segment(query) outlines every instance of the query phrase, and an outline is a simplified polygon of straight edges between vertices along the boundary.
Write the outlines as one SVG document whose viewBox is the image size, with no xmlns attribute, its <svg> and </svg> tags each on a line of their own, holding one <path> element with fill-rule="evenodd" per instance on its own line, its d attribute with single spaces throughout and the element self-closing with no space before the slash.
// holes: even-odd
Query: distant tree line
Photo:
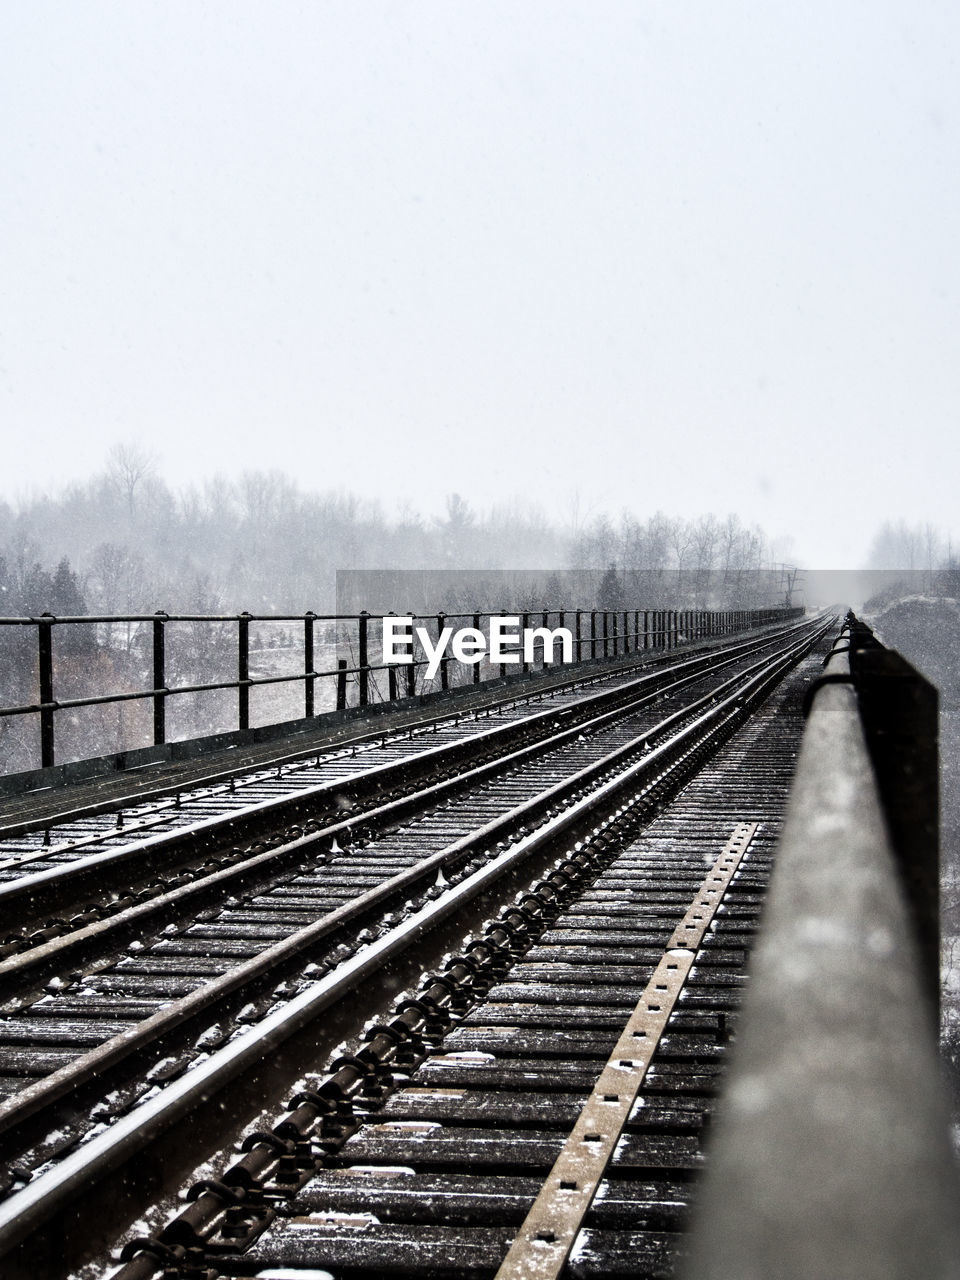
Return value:
<svg viewBox="0 0 960 1280">
<path fill-rule="evenodd" d="M 111 450 L 101 471 L 60 491 L 0 504 L 0 617 L 125 615 L 156 612 L 203 614 L 334 612 L 337 569 L 523 569 L 544 571 L 507 599 L 493 574 L 488 600 L 455 590 L 430 605 L 449 612 L 479 609 L 734 607 L 766 604 L 756 575 L 771 556 L 762 531 L 743 528 L 736 517 L 684 521 L 663 515 L 573 518 L 566 526 L 519 499 L 478 512 L 460 494 L 449 495 L 442 515 L 430 517 L 405 506 L 389 519 L 379 505 L 344 491 L 311 492 L 278 471 L 247 472 L 234 481 L 217 477 L 176 489 L 164 482 L 152 457 L 136 445 L 120 445 Z M 150 687 L 150 627 L 116 623 L 56 628 L 55 692 L 58 699 Z M 75 757 L 125 749 L 149 737 L 147 702 L 133 702 L 58 715 L 58 745 Z M 182 624 L 168 655 L 167 683 L 198 684 L 229 676 L 236 659 L 228 628 Z M 39 693 L 35 628 L 0 627 L 0 706 L 35 705 Z M 218 729 L 231 695 L 181 696 L 170 704 L 177 737 Z M 6 770 L 34 767 L 37 731 L 32 717 L 0 718 L 0 767 Z"/>
<path fill-rule="evenodd" d="M 880 569 L 894 569 L 929 572 L 955 566 L 957 562 L 951 542 L 938 527 L 929 523 L 911 525 L 901 520 L 884 522 L 874 537 L 870 548 L 866 567 Z"/>
<path fill-rule="evenodd" d="M 895 601 L 914 595 L 925 595 L 955 599 L 960 598 L 960 559 L 949 538 L 937 527 L 929 523 L 911 525 L 902 520 L 897 522 L 885 522 L 874 537 L 869 554 L 867 567 L 886 570 L 903 571 L 903 578 L 895 578 L 866 602 L 866 608 L 871 611 L 878 610 Z"/>
<path fill-rule="evenodd" d="M 22 546 L 12 560 L 0 552 L 0 614 L 7 616 L 23 616 L 46 612 L 61 616 L 82 615 L 88 613 L 80 578 L 72 568 L 68 557 L 62 556 L 52 572 L 44 568 L 38 559 L 25 557 Z"/>
<path fill-rule="evenodd" d="M 406 506 L 389 519 L 379 505 L 343 491 L 311 492 L 278 471 L 247 472 L 235 481 L 217 477 L 177 489 L 163 481 L 151 456 L 135 445 L 113 448 L 100 472 L 57 493 L 0 503 L 0 617 L 124 615 L 156 612 L 203 614 L 335 612 L 335 571 L 346 569 L 543 570 L 505 599 L 501 578 L 492 573 L 488 599 L 477 599 L 476 580 L 429 605 L 450 612 L 490 609 L 751 608 L 777 603 L 773 550 L 762 529 L 745 526 L 736 515 L 690 519 L 628 512 L 583 520 L 573 513 L 567 524 L 517 500 L 478 512 L 459 493 L 448 496 L 442 516 L 429 517 Z M 150 627 L 118 623 L 56 628 L 56 697 L 63 698 L 150 687 Z M 168 658 L 167 683 L 188 685 L 235 677 L 235 638 L 227 625 L 181 624 Z M 148 704 L 136 701 L 58 716 L 74 757 L 126 749 L 148 736 Z M 0 626 L 0 706 L 34 705 L 39 695 L 36 630 Z M 937 532 L 898 525 L 880 531 L 874 553 L 881 561 L 893 556 L 911 568 L 950 556 Z M 232 695 L 181 695 L 170 704 L 176 737 L 218 730 Z M 35 717 L 0 718 L 0 769 L 29 768 L 35 763 Z M 253 648 L 293 649 L 275 634 L 269 641 L 253 638 Z"/>
<path fill-rule="evenodd" d="M 678 583 L 669 573 L 703 575 L 690 605 L 707 605 L 707 575 L 719 572 L 726 588 L 770 563 L 771 549 L 761 529 L 744 527 L 736 516 L 683 520 L 658 513 L 642 518 L 626 512 L 616 520 L 606 515 L 564 527 L 535 507 L 512 501 L 479 513 L 459 494 L 449 495 L 443 516 L 430 518 L 406 506 L 389 519 L 379 505 L 347 492 L 307 492 L 279 471 L 247 472 L 235 481 L 217 477 L 175 490 L 162 480 L 151 457 L 135 446 L 116 446 L 101 472 L 58 493 L 0 505 L 0 614 L 52 613 L 223 612 L 333 612 L 336 570 L 361 568 L 616 569 L 626 598 L 635 599 L 641 570 L 646 591 L 659 582 L 667 596 Z M 549 601 L 588 607 L 596 600 Z"/>
</svg>

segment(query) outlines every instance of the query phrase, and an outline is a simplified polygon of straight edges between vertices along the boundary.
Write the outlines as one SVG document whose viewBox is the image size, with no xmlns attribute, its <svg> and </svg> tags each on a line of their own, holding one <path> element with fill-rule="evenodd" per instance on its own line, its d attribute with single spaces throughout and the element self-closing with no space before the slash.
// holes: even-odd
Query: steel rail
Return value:
<svg viewBox="0 0 960 1280">
<path fill-rule="evenodd" d="M 292 1099 L 287 1116 L 269 1132 L 253 1134 L 243 1148 L 248 1153 L 231 1164 L 217 1183 L 197 1183 L 188 1194 L 188 1206 L 153 1239 L 137 1239 L 125 1244 L 117 1280 L 146 1280 L 166 1265 L 173 1272 L 189 1257 L 189 1265 L 199 1261 L 219 1230 L 223 1236 L 208 1255 L 213 1264 L 225 1246 L 231 1255 L 243 1250 L 280 1213 L 279 1206 L 307 1188 L 322 1152 L 334 1156 L 334 1168 L 346 1153 L 343 1143 L 365 1120 L 375 1121 L 376 1100 L 392 1090 L 393 1057 L 405 1075 L 427 1050 L 413 1048 L 403 1035 L 416 1037 L 421 1024 L 416 1019 L 433 1009 L 433 1028 L 425 1035 L 431 1043 L 451 1032 L 472 1007 L 481 1007 L 490 981 L 505 980 L 508 968 L 538 937 L 539 925 L 519 923 L 521 932 L 508 932 L 506 950 L 490 951 L 480 942 L 479 967 L 469 959 L 452 959 L 447 979 L 425 978 L 425 987 L 440 1007 L 417 1005 L 418 1015 L 405 1004 L 388 1027 L 373 1027 L 357 1059 L 341 1060 L 330 1067 L 325 1079 Z M 629 843 L 650 815 L 626 803 L 608 828 L 602 823 L 576 847 L 580 851 L 562 866 L 570 868 L 578 886 L 595 878 L 599 864 L 615 863 L 624 837 Z M 549 911 L 545 925 L 552 921 L 577 892 L 562 878 L 564 889 L 556 911 Z M 377 1271 L 379 1259 L 366 1245 L 366 1270 Z M 553 901 L 553 873 L 538 889 L 547 892 L 547 901 Z M 457 1262 L 448 1262 L 444 1274 L 460 1274 Z M 574 870 L 587 857 L 590 870 Z M 289 1263 L 271 1258 L 271 1265 L 283 1267 Z"/>
<path fill-rule="evenodd" d="M 187 1194 L 188 1204 L 153 1238 L 127 1239 L 116 1280 L 148 1280 L 165 1266 L 171 1276 L 207 1265 L 232 1275 L 311 1265 L 336 1271 L 351 1266 L 373 1275 L 397 1268 L 400 1274 L 493 1274 L 537 1186 L 526 1170 L 532 1163 L 546 1170 L 556 1148 L 550 1119 L 535 1119 L 531 1108 L 538 1095 L 551 1116 L 559 1109 L 575 1120 L 576 1094 L 594 1083 L 597 1038 L 606 1005 L 618 1003 L 624 941 L 604 959 L 576 955 L 594 936 L 619 935 L 619 919 L 604 920 L 601 903 L 619 899 L 621 914 L 645 933 L 652 925 L 658 937 L 637 952 L 628 986 L 654 961 L 686 896 L 663 902 L 645 909 L 636 875 L 658 875 L 674 863 L 661 847 L 665 829 L 686 846 L 688 833 L 696 841 L 701 822 L 690 823 L 690 808 L 712 812 L 716 850 L 742 804 L 765 811 L 763 847 L 726 919 L 699 960 L 693 1010 L 681 1011 L 644 1109 L 636 1114 L 617 1170 L 577 1257 L 590 1274 L 605 1274 L 604 1225 L 615 1228 L 610 1274 L 664 1274 L 685 1194 L 689 1149 L 684 1143 L 663 1205 L 658 1187 L 635 1183 L 628 1172 L 644 1150 L 642 1134 L 672 1132 L 670 1118 L 652 1119 L 651 1112 L 671 1107 L 671 1080 L 678 1068 L 695 1095 L 709 1091 L 710 1066 L 692 1066 L 693 1039 L 713 1065 L 737 1000 L 722 997 L 716 1025 L 704 1008 L 717 1008 L 708 972 L 735 962 L 727 948 L 747 945 L 768 860 L 771 811 L 755 787 L 761 777 L 783 794 L 796 744 L 797 696 L 810 676 L 776 697 L 789 744 L 784 751 L 772 723 L 779 711 L 766 704 L 754 734 L 749 722 L 739 749 L 737 735 L 688 787 L 679 803 L 625 804 L 609 827 L 599 824 L 562 865 L 565 877 L 553 873 L 522 901 L 533 911 L 529 921 L 512 916 L 494 944 L 449 961 L 445 978 L 425 977 L 422 1000 L 397 1006 L 391 1023 L 370 1028 L 355 1058 L 340 1059 L 290 1101 L 284 1119 L 249 1136 L 241 1156 L 220 1165 L 219 1181 L 196 1182 Z M 602 966 L 608 984 L 600 1009 L 577 1008 L 565 994 L 582 965 L 585 981 Z M 553 1002 L 585 1016 L 585 1059 L 577 1069 L 574 1045 L 538 1043 L 570 1026 Z M 672 880 L 693 886 L 703 874 L 696 854 L 680 849 Z M 531 1002 L 531 1044 L 514 1039 L 528 1020 L 521 1008 L 507 1010 L 502 1002 Z M 679 1103 L 683 1132 L 698 1107 Z M 409 1141 L 402 1140 L 403 1119 L 440 1122 L 410 1125 Z M 357 1211 L 371 1213 L 369 1227 L 358 1233 Z M 286 1231 L 284 1220 L 292 1215 L 303 1230 Z M 632 1222 L 641 1230 L 625 1237 L 619 1229 Z M 660 1165 L 658 1139 L 653 1137 L 654 1165 Z M 662 1209 L 661 1228 L 649 1220 Z M 537 971 L 526 978 L 512 966 Z M 556 960 L 564 974 L 550 977 Z M 545 1052 L 539 1083 L 538 1059 Z"/>
<path fill-rule="evenodd" d="M 263 801 L 113 849 L 0 884 L 0 911 L 27 903 L 32 916 L 60 908 L 63 886 L 93 880 L 100 882 L 104 869 L 141 861 L 145 852 L 153 859 L 149 870 L 153 873 L 159 860 L 171 861 L 184 853 L 184 847 L 215 832 L 222 843 L 236 840 L 238 831 L 248 837 L 254 833 L 244 830 L 255 816 L 261 826 L 275 827 L 280 821 L 292 821 L 306 811 L 315 810 L 325 797 L 332 805 L 348 795 L 354 804 L 364 793 L 399 785 L 407 786 L 435 769 L 466 762 L 487 746 L 496 751 L 536 734 L 562 716 L 581 732 L 601 723 L 595 709 L 608 705 L 621 715 L 650 696 L 669 693 L 705 672 L 718 671 L 752 652 L 760 652 L 780 640 L 779 635 L 690 658 L 653 673 L 644 673 L 624 686 L 600 691 L 571 708 L 548 708 L 513 723 L 479 731 L 456 742 L 426 749 L 407 759 L 375 765 L 352 776 L 311 785 L 288 794 Z M 50 857 L 50 850 L 41 850 L 37 857 Z M 541 741 L 559 743 L 562 737 Z"/>
<path fill-rule="evenodd" d="M 186 1076 L 82 1146 L 74 1154 L 12 1196 L 0 1208 L 0 1250 L 11 1248 L 59 1207 L 141 1147 L 144 1141 L 183 1116 L 275 1045 L 292 1034 L 340 995 L 376 970 L 388 950 L 391 957 L 492 884 L 507 871 L 572 832 L 596 823 L 599 804 L 611 806 L 627 791 L 633 804 L 647 790 L 663 783 L 665 773 L 689 767 L 722 736 L 733 729 L 818 639 L 812 635 L 807 641 L 774 658 L 733 693 L 674 736 L 600 786 L 447 891 L 329 977 L 316 983 L 241 1037 L 188 1072 Z M 475 843 L 484 843 L 478 832 Z"/>
<path fill-rule="evenodd" d="M 205 902 L 271 870 L 278 871 L 294 863 L 316 845 L 350 837 L 357 825 L 386 824 L 404 818 L 449 794 L 468 790 L 486 780 L 551 751 L 583 733 L 598 731 L 645 703 L 702 677 L 700 668 L 667 686 L 645 693 L 634 703 L 611 709 L 585 723 L 578 723 L 508 754 L 466 770 L 414 792 L 323 827 L 197 879 L 0 961 L 0 1000 L 15 999 L 28 983 L 32 988 L 96 955 L 108 939 L 114 944 L 142 935 L 143 926 L 150 920 L 156 929 L 182 916 L 186 905 Z M 754 671 L 762 669 L 767 659 L 763 659 L 680 709 L 611 753 L 605 760 L 585 768 L 549 791 L 549 803 L 582 780 L 585 785 L 603 768 L 646 749 L 679 722 L 707 706 Z M 540 804 L 536 797 L 514 812 L 513 821 L 520 822 Z M 13 882 L 6 897 L 16 899 L 13 888 L 35 884 L 39 876 Z M 559 715 L 554 709 L 532 719 L 548 723 Z M 740 659 L 739 655 L 710 665 L 711 672 Z M 149 848 L 149 840 L 131 848 Z M 209 819 L 206 825 L 214 829 L 217 819 Z"/>
<path fill-rule="evenodd" d="M 454 690 L 468 695 L 470 706 L 440 714 L 422 714 L 432 695 L 420 695 L 413 699 L 414 705 L 372 704 L 372 708 L 389 708 L 392 722 L 400 727 L 421 731 L 451 721 L 457 722 L 473 709 L 515 706 L 532 698 L 602 683 L 638 666 L 647 670 L 677 665 L 677 651 L 646 649 L 609 660 L 601 659 L 602 668 L 585 675 L 583 667 L 596 667 L 597 659 L 583 659 L 577 675 L 569 676 L 564 668 L 554 676 L 545 671 L 537 673 L 535 687 L 507 694 L 499 680 Z M 117 808 L 166 796 L 181 795 L 190 788 L 181 781 L 162 783 L 126 795 L 88 803 L 57 813 L 47 813 L 40 817 L 24 818 L 4 825 L 0 818 L 0 840 L 111 811 Z M 271 752 L 261 767 L 276 767 L 299 762 L 317 754 L 318 747 L 301 747 L 293 751 Z M 253 766 L 246 762 L 206 773 L 196 785 L 209 785 L 243 776 Z M 684 652 L 693 654 L 714 653 L 732 648 L 720 637 L 695 640 Z M 343 746 L 357 746 L 384 738 L 389 731 L 378 729 L 345 735 L 340 741 Z M 782 625 L 766 624 L 761 635 L 772 638 L 804 625 L 803 621 Z M 757 642 L 741 640 L 736 644 L 745 647 Z"/>
<path fill-rule="evenodd" d="M 536 688 L 527 693 L 505 694 L 502 680 L 492 680 L 473 685 L 457 686 L 452 693 L 467 695 L 471 704 L 498 706 L 514 704 L 548 689 L 556 690 L 598 683 L 637 666 L 649 669 L 676 663 L 676 651 L 672 649 L 643 649 L 607 658 L 586 658 L 577 664 L 578 674 L 571 676 L 565 666 L 554 677 L 545 670 L 535 674 Z M 410 699 L 368 704 L 366 712 L 382 710 L 404 723 L 412 716 L 415 724 L 424 723 L 422 710 L 436 694 L 420 694 Z M 0 836 L 43 827 L 79 814 L 96 814 L 114 806 L 113 800 L 85 805 L 81 810 L 70 810 L 64 815 L 46 815 L 40 818 L 22 820 L 0 828 Z M 716 652 L 726 637 L 702 637 L 684 648 L 687 653 Z M 183 783 L 156 785 L 147 792 L 138 791 L 133 799 L 175 793 L 183 789 Z M 292 762 L 313 755 L 316 749 L 312 747 L 269 757 L 269 763 Z M 803 626 L 803 621 L 785 624 L 765 623 L 759 634 L 770 637 L 785 633 L 792 627 Z M 238 776 L 247 766 L 234 765 L 207 775 L 208 781 Z M 425 724 L 439 723 L 462 716 L 463 711 L 451 711 L 445 715 L 428 715 Z M 349 743 L 358 743 L 382 736 L 380 731 L 349 736 Z M 584 668 L 602 668 L 589 675 L 584 675 Z M 741 639 L 738 644 L 752 643 Z"/>
<path fill-rule="evenodd" d="M 751 821 L 738 825 L 704 878 L 690 906 L 668 940 L 662 956 L 621 1033 L 578 1118 L 496 1274 L 495 1280 L 558 1280 L 598 1190 L 632 1110 L 656 1050 L 695 961 L 696 952 L 759 825 Z"/>
<path fill-rule="evenodd" d="M 201 987 L 0 1104 L 0 1132 L 4 1132 L 133 1053 L 202 1012 L 209 1012 L 219 1001 L 353 921 L 420 884 L 431 884 L 441 872 L 445 876 L 470 854 L 507 837 L 525 823 L 540 821 L 556 804 L 567 804 L 586 788 L 596 787 L 610 772 L 640 753 L 642 759 L 633 768 L 655 768 L 662 757 L 683 742 L 691 731 L 704 727 L 750 693 L 757 680 L 767 678 L 771 666 L 767 661 L 730 680 L 722 687 L 733 691 L 718 702 L 720 691 L 715 689 L 603 757 L 413 866 L 399 873 Z M 31 965 L 32 952 L 0 966 L 7 981 L 19 983 L 38 963 L 49 964 L 48 955 Z M 289 849 L 298 851 L 348 832 L 349 821 L 293 842 Z M 650 744 L 708 706 L 712 709 L 654 750 Z M 46 943 L 59 964 L 75 963 L 77 951 Z M 126 928 L 139 923 L 153 903 L 130 909 L 133 918 L 123 922 Z M 194 886 L 185 886 L 168 896 L 180 902 Z M 98 943 L 104 930 L 90 925 L 90 934 Z M 812 640 L 798 647 L 805 652 Z"/>
</svg>

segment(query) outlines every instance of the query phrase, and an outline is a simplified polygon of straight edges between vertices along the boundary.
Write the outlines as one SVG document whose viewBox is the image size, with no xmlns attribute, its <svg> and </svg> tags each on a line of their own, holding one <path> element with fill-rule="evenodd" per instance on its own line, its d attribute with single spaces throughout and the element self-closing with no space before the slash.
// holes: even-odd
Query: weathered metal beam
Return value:
<svg viewBox="0 0 960 1280">
<path fill-rule="evenodd" d="M 741 1025 L 699 1200 L 687 1273 L 690 1280 L 768 1280 L 936 1278 L 960 1276 L 960 1223 L 957 1173 L 948 1137 L 948 1118 L 910 904 L 888 829 L 850 669 L 848 633 L 844 633 L 826 665 L 826 680 L 815 690 L 756 950 Z"/>
</svg>

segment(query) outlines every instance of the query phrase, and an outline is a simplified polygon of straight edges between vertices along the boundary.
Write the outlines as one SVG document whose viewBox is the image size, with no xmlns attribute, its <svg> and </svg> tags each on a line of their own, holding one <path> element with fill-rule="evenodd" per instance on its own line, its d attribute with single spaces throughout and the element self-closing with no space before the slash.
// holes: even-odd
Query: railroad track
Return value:
<svg viewBox="0 0 960 1280">
<path fill-rule="evenodd" d="M 543 706 L 517 723 L 525 728 L 518 746 L 515 725 L 480 728 L 469 747 L 497 740 L 497 753 L 468 769 L 461 763 L 464 739 L 349 775 L 352 783 L 378 773 L 392 779 L 370 791 L 369 809 L 331 822 L 322 802 L 315 829 L 248 856 L 241 876 L 231 866 L 38 944 L 0 965 L 0 976 L 20 993 L 46 978 L 51 988 L 37 1001 L 14 997 L 0 1031 L 5 1060 L 16 1068 L 1 1081 L 8 1095 L 0 1110 L 6 1165 L 6 1201 L 0 1208 L 0 1243 L 35 1266 L 36 1228 L 55 1219 L 76 1223 L 76 1206 L 99 1179 L 113 1177 L 141 1144 L 171 1131 L 208 1098 L 251 1071 L 254 1080 L 278 1045 L 293 1046 L 286 1075 L 303 1068 L 305 1035 L 316 1062 L 316 1020 L 343 1026 L 339 1009 L 388 962 L 396 976 L 376 988 L 380 1005 L 424 964 L 414 946 L 438 947 L 490 914 L 490 903 L 521 893 L 519 905 L 421 998 L 408 1002 L 382 1032 L 384 1062 L 372 1051 L 340 1067 L 353 1081 L 325 1085 L 303 1104 L 316 1127 L 355 1128 L 354 1095 L 379 1103 L 392 1057 L 408 1068 L 443 1030 L 449 1010 L 480 993 L 585 882 L 742 722 L 825 633 L 824 621 L 763 638 L 763 649 L 743 644 L 622 682 L 567 706 Z M 648 868 L 653 899 L 627 894 L 658 938 L 702 864 L 701 839 L 715 846 L 719 832 L 650 836 L 690 845 L 677 867 Z M 254 1165 L 290 1169 L 316 1144 L 310 1131 L 295 1141 L 276 1133 L 253 1144 Z M 200 1189 L 194 1216 L 250 1222 L 223 1193 Z M 397 795 L 394 777 L 427 759 L 429 784 Z M 768 738 L 783 719 L 761 710 L 741 733 Z M 750 834 L 752 866 L 760 867 L 770 817 Z M 765 751 L 787 777 L 793 748 L 785 731 L 783 749 Z M 587 1029 L 593 1038 L 620 1016 L 616 1002 Z M 312 800 L 343 788 L 343 779 L 309 783 Z M 149 1275 L 165 1241 L 130 1264 Z M 400 1131 L 440 1120 L 399 1116 Z M 645 949 L 626 964 L 638 972 L 650 963 Z M 386 1274 L 375 1264 L 343 1274 Z M 62 978 L 64 958 L 82 968 Z M 273 1092 L 282 1087 L 283 1070 L 273 1070 Z M 485 1259 L 476 1274 L 489 1274 L 489 1240 Z M 455 1034 L 470 1036 L 470 1015 Z M 588 985 L 603 978 L 582 971 Z M 556 1114 L 570 1115 L 570 1097 Z"/>
<path fill-rule="evenodd" d="M 224 783 L 213 795 L 206 787 L 186 803 L 179 797 L 157 801 L 162 812 L 136 816 L 83 816 L 84 830 L 94 821 L 96 829 L 68 839 L 69 822 L 53 841 L 50 826 L 34 832 L 16 831 L 0 849 L 7 861 L 0 865 L 0 911 L 18 927 L 4 933 L 0 957 L 32 952 L 29 962 L 0 965 L 0 1000 L 16 989 L 35 991 L 39 976 L 46 980 L 87 957 L 109 931 L 100 926 L 105 919 L 120 916 L 113 934 L 120 936 L 125 921 L 131 936 L 141 937 L 147 916 L 157 919 L 173 893 L 179 904 L 224 894 L 225 885 L 285 872 L 297 840 L 304 835 L 349 839 L 357 832 L 360 817 L 371 810 L 376 821 L 407 814 L 441 798 L 437 787 L 445 787 L 448 799 L 479 781 L 479 768 L 516 769 L 538 752 L 551 753 L 576 738 L 592 736 L 632 711 L 648 708 L 658 698 L 675 697 L 703 676 L 711 677 L 778 644 L 782 632 L 635 673 L 621 673 L 598 689 L 567 683 L 532 706 L 488 707 L 463 721 L 431 725 L 432 732 L 402 735 L 357 755 L 355 746 L 307 764 L 301 761 L 264 779 L 261 773 Z M 32 836 L 33 848 L 25 851 L 22 842 Z"/>
<path fill-rule="evenodd" d="M 112 862 L 94 861 L 99 852 L 130 846 L 152 851 L 157 837 L 188 836 L 195 828 L 207 835 L 218 820 L 239 819 L 235 826 L 246 824 L 259 812 L 266 816 L 266 829 L 273 829 L 286 811 L 282 802 L 290 800 L 289 812 L 296 813 L 305 799 L 317 800 L 326 789 L 353 782 L 368 773 L 378 782 L 386 765 L 407 764 L 422 753 L 431 759 L 472 739 L 492 753 L 545 733 L 551 711 L 583 718 L 657 686 L 741 655 L 762 652 L 791 629 L 772 628 L 759 635 L 729 643 L 651 657 L 642 654 L 614 669 L 538 681 L 537 688 L 508 696 L 503 691 L 481 694 L 478 708 L 420 718 L 396 731 L 358 731 L 343 745 L 307 751 L 281 752 L 258 769 L 224 770 L 206 785 L 157 784 L 154 790 L 139 788 L 127 801 L 87 802 L 75 808 L 32 817 L 0 818 L 0 887 L 33 876 L 37 887 L 56 874 L 86 862 L 101 870 Z"/>
</svg>

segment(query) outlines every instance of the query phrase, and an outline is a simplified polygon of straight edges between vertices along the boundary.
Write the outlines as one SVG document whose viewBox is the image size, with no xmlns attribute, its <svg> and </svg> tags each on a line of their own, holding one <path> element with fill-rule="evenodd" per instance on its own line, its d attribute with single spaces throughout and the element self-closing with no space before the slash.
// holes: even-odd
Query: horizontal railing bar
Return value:
<svg viewBox="0 0 960 1280">
<path fill-rule="evenodd" d="M 436 625 L 438 613 L 423 615 L 406 613 L 401 615 L 388 613 L 348 614 L 323 615 L 319 614 L 200 614 L 196 615 L 158 613 L 154 614 L 102 615 L 54 615 L 18 616 L 0 617 L 0 625 L 27 626 L 49 624 L 98 624 L 163 622 L 178 623 L 196 622 L 231 623 L 239 621 L 275 623 L 312 621 L 317 622 L 331 622 L 358 621 L 364 617 L 369 621 L 394 617 L 411 617 L 416 622 L 429 622 Z M 479 614 L 481 618 L 518 616 L 523 610 L 486 611 Z M 444 619 L 472 618 L 474 613 L 443 613 Z M 602 611 L 581 610 L 581 614 L 587 616 L 592 612 Z M 559 615 L 560 610 L 552 609 L 547 613 Z M 573 615 L 576 611 L 564 611 Z"/>
<path fill-rule="evenodd" d="M 372 613 L 327 615 L 310 613 L 292 614 L 166 614 L 59 615 L 49 614 L 25 616 L 0 616 L 0 626 L 16 626 L 136 623 L 191 623 L 195 622 L 232 623 L 242 620 L 249 622 L 282 623 L 311 621 L 327 623 L 383 620 L 393 617 L 413 618 L 414 623 L 425 622 L 435 625 L 441 613 L 445 620 L 520 616 L 525 612 L 529 614 L 531 627 L 544 625 L 540 620 L 543 610 L 516 607 L 488 611 L 453 613 L 438 612 L 422 615 L 414 613 Z M 703 616 L 709 614 L 716 616 L 773 612 L 780 611 L 768 606 L 723 610 L 700 609 L 687 611 Z M 548 616 L 563 613 L 573 620 L 578 612 L 582 618 L 625 612 L 623 610 L 579 609 L 547 609 Z M 648 608 L 645 612 L 680 613 L 685 611 L 660 608 L 656 610 Z M 621 641 L 626 633 L 618 632 Z M 629 634 L 642 635 L 642 630 Z M 627 609 L 628 614 L 638 609 Z"/>
<path fill-rule="evenodd" d="M 371 665 L 365 668 L 358 667 L 336 668 L 318 671 L 302 672 L 211 683 L 148 689 L 141 691 L 119 693 L 72 699 L 58 699 L 48 702 L 0 709 L 0 717 L 38 713 L 44 710 L 56 710 L 73 709 L 110 703 L 158 697 L 170 697 L 182 694 L 255 687 L 274 684 L 297 682 L 341 675 L 358 675 L 363 669 L 371 673 L 389 671 L 392 665 L 420 667 L 429 665 L 429 660 L 424 658 L 405 664 L 387 664 Z M 506 649 L 503 652 L 520 652 Z"/>
<path fill-rule="evenodd" d="M 391 666 L 420 667 L 429 665 L 429 660 L 424 658 L 405 664 L 387 664 L 371 665 L 365 668 L 357 667 L 339 668 L 262 677 L 251 677 L 243 681 L 236 680 L 193 685 L 146 689 L 142 691 L 119 693 L 72 699 L 58 699 L 48 702 L 0 709 L 0 718 L 17 715 L 36 714 L 44 710 L 61 710 L 158 697 L 170 697 L 182 694 L 223 690 L 233 690 L 243 687 L 249 688 L 274 684 L 297 682 L 341 675 L 357 675 L 364 670 L 370 673 L 389 671 Z M 504 649 L 504 653 L 521 651 Z"/>
</svg>

